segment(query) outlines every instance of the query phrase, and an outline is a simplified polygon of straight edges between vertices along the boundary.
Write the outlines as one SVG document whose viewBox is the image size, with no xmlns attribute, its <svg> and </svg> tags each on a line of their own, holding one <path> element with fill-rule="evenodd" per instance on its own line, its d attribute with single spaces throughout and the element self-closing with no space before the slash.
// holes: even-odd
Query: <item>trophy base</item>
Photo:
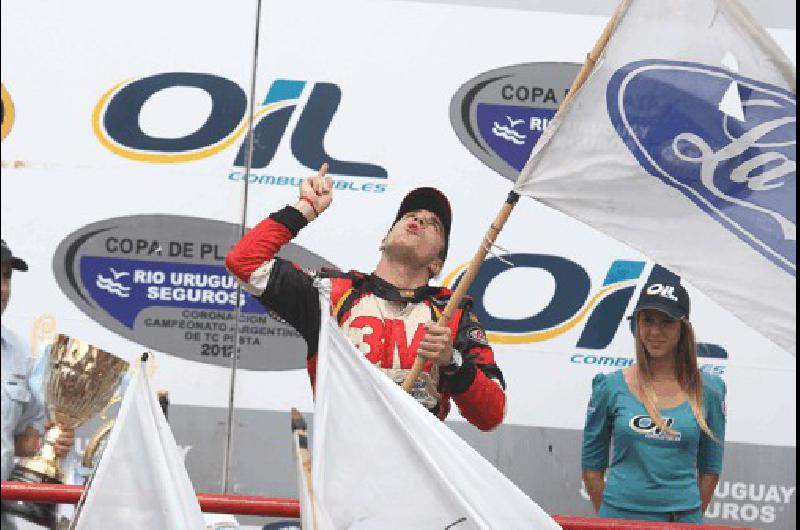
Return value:
<svg viewBox="0 0 800 530">
<path fill-rule="evenodd" d="M 16 501 L 2 500 L 2 510 L 5 515 L 20 517 L 38 525 L 44 526 L 49 529 L 55 528 L 56 518 L 56 504 L 48 504 L 36 503 L 29 501 Z M 13 470 L 9 480 L 27 483 L 45 483 L 56 484 L 61 482 L 50 477 L 22 467 L 18 465 Z"/>
</svg>

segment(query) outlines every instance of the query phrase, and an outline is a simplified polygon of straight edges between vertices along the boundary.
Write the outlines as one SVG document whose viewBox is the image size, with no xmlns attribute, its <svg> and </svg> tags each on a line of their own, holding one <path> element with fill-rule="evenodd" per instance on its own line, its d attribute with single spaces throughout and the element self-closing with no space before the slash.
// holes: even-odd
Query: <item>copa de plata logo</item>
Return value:
<svg viewBox="0 0 800 530">
<path fill-rule="evenodd" d="M 501 175 L 514 182 L 527 161 L 534 146 L 552 119 L 581 67 L 577 63 L 545 63 L 529 63 L 503 67 L 483 73 L 468 81 L 453 96 L 450 106 L 450 118 L 452 126 L 460 140 L 470 152 Z"/>
<path fill-rule="evenodd" d="M 208 219 L 173 215 L 134 215 L 103 220 L 84 226 L 66 237 L 57 248 L 53 262 L 54 275 L 61 290 L 86 315 L 109 330 L 138 343 L 180 358 L 217 366 L 227 366 L 234 351 L 238 351 L 241 365 L 245 369 L 263 371 L 295 370 L 305 366 L 306 344 L 297 331 L 264 306 L 248 292 L 239 290 L 237 282 L 224 267 L 224 257 L 237 239 L 238 227 L 230 223 Z M 279 256 L 308 268 L 315 269 L 334 266 L 319 256 L 290 242 L 280 250 Z"/>
<path fill-rule="evenodd" d="M 121 82 L 106 91 L 95 106 L 92 117 L 94 135 L 104 147 L 118 156 L 141 162 L 165 164 L 185 163 L 204 159 L 229 150 L 235 150 L 233 165 L 238 168 L 247 167 L 249 113 L 246 93 L 235 81 L 208 73 L 167 72 Z M 284 138 L 288 137 L 292 158 L 314 173 L 325 162 L 329 164 L 328 174 L 345 178 L 334 181 L 335 188 L 379 193 L 385 191 L 389 172 L 381 165 L 369 162 L 346 160 L 326 151 L 324 144 L 325 136 L 338 109 L 342 96 L 341 88 L 334 83 L 284 79 L 277 79 L 272 82 L 263 100 L 254 107 L 253 148 L 250 166 L 255 176 L 251 178 L 252 183 L 287 185 L 298 185 L 300 179 L 271 175 L 267 178 L 261 173 L 270 166 Z M 193 131 L 178 136 L 154 135 L 142 129 L 140 119 L 145 105 L 155 95 L 173 88 L 200 90 L 210 99 L 210 111 L 204 121 Z M 195 123 L 197 116 L 175 114 L 168 119 Z M 230 177 L 232 181 L 241 180 L 242 172 L 233 171 Z M 290 131 L 289 123 L 296 111 L 300 114 Z"/>
<path fill-rule="evenodd" d="M 677 190 L 704 212 L 757 252 L 791 275 L 796 276 L 796 96 L 784 89 L 736 74 L 724 69 L 696 63 L 650 60 L 631 63 L 619 69 L 610 80 L 606 92 L 608 112 L 615 129 L 640 164 L 654 177 Z"/>
</svg>

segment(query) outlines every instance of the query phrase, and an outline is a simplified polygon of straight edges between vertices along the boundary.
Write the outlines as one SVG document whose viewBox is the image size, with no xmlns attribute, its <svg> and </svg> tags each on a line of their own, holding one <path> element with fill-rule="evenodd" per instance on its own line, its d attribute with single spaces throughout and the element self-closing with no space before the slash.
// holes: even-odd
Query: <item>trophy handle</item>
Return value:
<svg viewBox="0 0 800 530">
<path fill-rule="evenodd" d="M 30 340 L 31 348 L 32 358 L 36 359 L 40 354 L 40 349 L 43 344 L 52 342 L 55 335 L 56 325 L 56 320 L 54 316 L 50 315 L 40 315 L 34 322 Z"/>
<path fill-rule="evenodd" d="M 100 419 L 104 420 L 108 420 L 108 413 L 110 408 L 115 404 L 121 401 L 122 398 L 118 390 L 98 415 Z"/>
<path fill-rule="evenodd" d="M 97 463 L 96 457 L 99 457 L 102 453 L 101 449 L 103 448 L 112 429 L 115 423 L 115 420 L 109 420 L 97 430 L 88 442 L 83 454 L 81 464 L 84 467 L 88 468 L 95 467 Z"/>
</svg>

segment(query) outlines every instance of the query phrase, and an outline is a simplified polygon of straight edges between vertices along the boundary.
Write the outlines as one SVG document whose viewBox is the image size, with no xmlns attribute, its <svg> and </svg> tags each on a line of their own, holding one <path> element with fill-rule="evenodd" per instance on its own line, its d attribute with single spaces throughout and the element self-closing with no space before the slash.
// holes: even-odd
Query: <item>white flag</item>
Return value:
<svg viewBox="0 0 800 530">
<path fill-rule="evenodd" d="M 75 526 L 76 530 L 138 529 L 169 530 L 173 529 L 200 530 L 207 528 L 179 449 L 151 387 L 144 363 L 135 375 L 124 396 L 116 422 L 103 455 L 91 482 Z"/>
<path fill-rule="evenodd" d="M 796 121 L 795 70 L 787 58 L 735 0 L 643 0 L 630 3 L 587 82 L 543 135 L 522 172 L 515 188 L 632 246 L 683 277 L 746 323 L 794 355 L 795 351 L 796 253 Z"/>
<path fill-rule="evenodd" d="M 345 338 L 336 324 L 323 310 L 315 405 L 313 452 L 313 476 L 317 513 L 318 529 L 382 529 L 392 528 L 415 529 L 556 529 L 561 528 L 526 495 L 445 425 L 375 367 Z"/>
</svg>

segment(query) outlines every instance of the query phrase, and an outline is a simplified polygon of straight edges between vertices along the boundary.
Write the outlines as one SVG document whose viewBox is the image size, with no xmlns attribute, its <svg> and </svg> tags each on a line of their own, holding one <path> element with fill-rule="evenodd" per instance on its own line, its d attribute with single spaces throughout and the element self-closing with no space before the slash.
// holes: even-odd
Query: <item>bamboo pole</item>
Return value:
<svg viewBox="0 0 800 530">
<path fill-rule="evenodd" d="M 582 87 L 589 75 L 596 65 L 598 59 L 605 49 L 621 18 L 628 8 L 632 0 L 622 0 L 613 13 L 603 32 L 591 51 L 587 56 L 586 61 L 576 77 L 568 93 L 558 109 L 557 114 L 563 109 L 567 108 L 578 91 Z"/>
<path fill-rule="evenodd" d="M 481 265 L 519 199 L 517 192 L 511 191 L 483 239 L 479 248 L 472 259 L 466 271 L 438 321 L 439 325 L 448 325 L 456 309 L 477 275 Z M 586 81 L 608 43 L 620 20 L 630 4 L 631 0 L 622 0 L 615 10 L 600 37 L 587 57 L 586 61 L 576 77 L 569 91 L 558 109 L 556 116 L 571 104 L 574 97 Z M 424 359 L 417 357 L 402 386 L 406 392 L 410 392 L 422 372 L 425 363 Z"/>
<path fill-rule="evenodd" d="M 304 418 L 296 408 L 291 408 L 291 425 L 294 441 L 295 456 L 307 488 L 307 496 L 311 505 L 312 521 L 308 521 L 302 520 L 303 514 L 301 510 L 301 523 L 304 530 L 316 530 L 317 526 L 317 517 L 312 476 L 312 468 L 310 452 L 308 446 L 307 425 Z M 303 487 L 302 483 L 298 486 Z"/>
<path fill-rule="evenodd" d="M 483 239 L 480 247 L 472 259 L 468 268 L 448 302 L 438 321 L 439 325 L 447 325 L 452 318 L 455 311 L 474 280 L 486 255 L 502 229 L 519 197 L 518 193 L 511 191 L 496 218 L 489 228 Z M 403 382 L 403 389 L 409 393 L 423 369 L 425 363 L 424 359 L 417 357 L 411 370 Z"/>
</svg>

